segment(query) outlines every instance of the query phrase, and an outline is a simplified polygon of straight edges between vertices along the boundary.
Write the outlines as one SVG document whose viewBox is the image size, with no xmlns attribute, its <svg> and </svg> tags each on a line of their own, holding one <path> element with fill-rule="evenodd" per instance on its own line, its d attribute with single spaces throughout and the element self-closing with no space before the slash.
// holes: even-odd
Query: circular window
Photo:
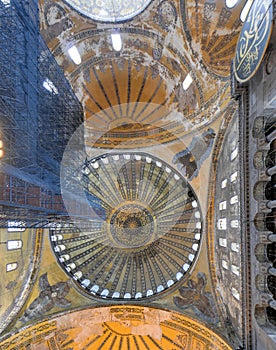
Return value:
<svg viewBox="0 0 276 350">
<path fill-rule="evenodd" d="M 190 268 L 199 250 L 201 235 L 201 225 L 202 217 L 197 198 L 191 186 L 177 171 L 163 161 L 149 154 L 138 153 L 117 153 L 105 154 L 88 161 L 81 167 L 79 177 L 85 201 L 91 210 L 88 218 L 81 218 L 77 229 L 76 221 L 72 227 L 57 226 L 52 228 L 50 233 L 53 250 L 62 268 L 74 279 L 76 284 L 92 296 L 107 299 L 137 300 L 153 296 L 169 288 L 182 279 Z"/>
<path fill-rule="evenodd" d="M 66 0 L 66 2 L 78 11 L 83 14 L 95 20 L 103 21 L 108 22 L 117 22 L 127 20 L 132 18 L 143 11 L 149 4 L 152 0 L 134 0 L 136 1 L 122 0 L 85 0 L 81 1 L 77 0 Z"/>
</svg>

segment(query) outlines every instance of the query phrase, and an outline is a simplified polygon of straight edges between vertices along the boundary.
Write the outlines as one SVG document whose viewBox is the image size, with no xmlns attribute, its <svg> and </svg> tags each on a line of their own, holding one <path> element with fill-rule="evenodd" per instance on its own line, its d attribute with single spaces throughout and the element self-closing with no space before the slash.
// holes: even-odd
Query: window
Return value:
<svg viewBox="0 0 276 350">
<path fill-rule="evenodd" d="M 2 4 L 6 6 L 4 7 L 9 7 L 10 5 L 10 0 L 1 0 Z"/>
<path fill-rule="evenodd" d="M 227 247 L 227 239 L 225 238 L 219 238 L 219 245 L 223 247 Z"/>
<path fill-rule="evenodd" d="M 231 175 L 230 180 L 231 182 L 235 182 L 237 179 L 238 172 L 237 171 L 235 172 Z"/>
<path fill-rule="evenodd" d="M 21 232 L 25 231 L 25 222 L 23 221 L 8 221 L 8 232 Z"/>
<path fill-rule="evenodd" d="M 14 250 L 21 249 L 23 244 L 22 241 L 23 240 L 9 240 L 7 243 L 7 249 L 10 250 Z"/>
<path fill-rule="evenodd" d="M 222 267 L 227 270 L 229 269 L 228 264 L 228 262 L 224 260 L 222 260 Z"/>
<path fill-rule="evenodd" d="M 247 0 L 247 1 L 244 6 L 240 15 L 240 20 L 243 22 L 245 22 L 247 16 L 249 12 L 253 2 L 253 0 Z"/>
<path fill-rule="evenodd" d="M 240 300 L 240 296 L 238 290 L 237 292 L 237 288 L 236 290 L 233 286 L 231 289 L 231 291 L 232 295 L 238 300 Z"/>
<path fill-rule="evenodd" d="M 237 220 L 231 220 L 230 225 L 232 228 L 238 228 L 239 226 L 239 221 Z"/>
<path fill-rule="evenodd" d="M 241 251 L 240 250 L 240 245 L 237 243 L 233 242 L 232 244 L 231 242 L 231 250 L 237 252 Z"/>
<path fill-rule="evenodd" d="M 225 2 L 227 7 L 230 8 L 232 8 L 237 4 L 238 0 L 226 0 Z"/>
<path fill-rule="evenodd" d="M 227 206 L 227 202 L 225 201 L 221 202 L 219 204 L 219 210 L 225 210 Z"/>
<path fill-rule="evenodd" d="M 9 272 L 17 269 L 18 265 L 18 263 L 16 262 L 12 262 L 14 263 L 10 263 L 6 264 L 6 271 Z"/>
<path fill-rule="evenodd" d="M 1 159 L 4 155 L 4 150 L 3 149 L 4 145 L 2 140 L 0 140 L 0 157 Z"/>
<path fill-rule="evenodd" d="M 239 267 L 235 265 L 233 265 L 231 266 L 231 270 L 235 275 L 239 276 Z"/>
<path fill-rule="evenodd" d="M 237 195 L 236 195 L 230 198 L 230 204 L 234 204 L 238 202 L 239 200 Z"/>
<path fill-rule="evenodd" d="M 217 223 L 217 228 L 220 230 L 226 230 L 227 226 L 227 219 L 225 218 L 221 218 L 223 219 L 219 219 Z"/>
<path fill-rule="evenodd" d="M 185 79 L 184 80 L 182 86 L 183 84 L 183 89 L 186 91 L 190 86 L 193 81 L 193 79 L 189 73 L 188 73 Z"/>
<path fill-rule="evenodd" d="M 56 95 L 58 94 L 58 90 L 52 81 L 48 78 L 46 78 L 43 83 L 43 87 L 48 91 L 53 94 Z"/>
<path fill-rule="evenodd" d="M 230 158 L 232 162 L 237 156 L 238 154 L 238 148 L 236 147 L 232 152 Z"/>
<path fill-rule="evenodd" d="M 72 46 L 68 49 L 68 53 L 73 62 L 77 65 L 81 64 L 81 57 L 79 52 L 76 46 L 74 46 L 76 45 Z"/>
<path fill-rule="evenodd" d="M 223 181 L 222 179 L 221 186 L 222 189 L 226 187 L 227 185 L 227 179 L 224 179 Z"/>
<path fill-rule="evenodd" d="M 66 249 L 65 245 L 61 244 L 60 245 L 56 245 L 54 248 L 55 253 L 56 252 L 60 252 L 65 250 Z"/>
</svg>

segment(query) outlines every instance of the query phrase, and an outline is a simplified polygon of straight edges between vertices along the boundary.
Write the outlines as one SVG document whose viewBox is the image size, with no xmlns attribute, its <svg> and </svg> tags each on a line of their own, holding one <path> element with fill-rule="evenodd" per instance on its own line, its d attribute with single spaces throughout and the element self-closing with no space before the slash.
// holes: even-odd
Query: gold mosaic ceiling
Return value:
<svg viewBox="0 0 276 350">
<path fill-rule="evenodd" d="M 231 348 L 224 340 L 202 324 L 194 321 L 186 317 L 179 314 L 151 308 L 135 306 L 130 307 L 122 306 L 114 306 L 73 312 L 36 325 L 28 328 L 0 344 L 1 349 L 10 350 L 17 348 L 22 350 L 33 349 L 59 349 L 86 350 L 90 349 L 97 350 L 110 350 L 108 349 L 125 350 L 133 349 L 142 350 L 189 350 L 193 349 L 204 350 L 231 350 Z"/>
<path fill-rule="evenodd" d="M 229 77 L 230 66 L 241 25 L 239 14 L 246 0 L 241 0 L 234 8 L 228 9 L 223 0 L 152 1 L 144 12 L 130 20 L 116 25 L 121 33 L 123 48 L 119 53 L 113 50 L 110 36 L 114 28 L 114 24 L 94 21 L 80 14 L 62 0 L 40 0 L 40 14 L 41 32 L 54 55 L 83 105 L 85 118 L 87 123 L 86 146 L 93 148 L 135 148 L 172 142 L 176 144 L 175 150 L 179 151 L 179 138 L 208 128 L 210 124 L 230 118 L 234 105 L 229 105 L 230 97 Z M 103 318 L 100 326 L 89 330 L 89 336 L 77 338 L 80 332 L 77 322 L 89 320 L 89 327 L 98 316 L 107 314 L 101 309 L 95 309 L 95 313 L 77 314 L 71 318 L 66 316 L 39 324 L 33 328 L 13 337 L 0 345 L 6 349 L 11 349 L 15 343 L 23 349 L 28 348 L 31 342 L 34 349 L 48 349 L 55 344 L 61 348 L 89 348 L 89 343 L 100 349 L 111 348 L 116 344 L 118 349 L 128 349 L 131 345 L 139 349 L 189 349 L 193 346 L 203 350 L 210 348 L 219 349 L 230 349 L 223 341 L 205 327 L 176 314 L 166 315 L 164 322 L 161 313 L 157 314 L 159 330 L 161 324 L 162 334 L 157 340 L 144 330 L 157 323 L 149 320 L 141 307 L 131 308 L 123 307 L 109 311 L 115 318 Z M 146 297 L 147 291 L 162 285 L 166 287 L 170 273 L 160 268 L 154 269 L 154 259 L 150 258 L 150 270 L 145 259 L 142 265 L 148 277 L 153 270 L 154 278 L 148 278 L 150 288 L 142 290 Z M 128 293 L 135 298 L 127 279 L 121 279 L 112 293 L 122 298 Z M 123 215 L 123 234 L 129 234 L 128 228 L 146 219 L 137 218 L 132 215 Z M 76 46 L 81 56 L 81 64 L 77 65 L 69 58 L 68 49 L 72 45 Z M 179 269 L 171 272 L 173 282 L 178 285 L 178 275 L 181 283 L 185 262 L 178 260 Z M 169 246 L 184 237 L 168 231 Z M 189 89 L 183 90 L 182 83 L 189 72 L 193 80 Z M 58 267 L 53 262 L 50 269 L 48 265 L 39 272 L 41 279 L 47 267 L 49 275 Z M 67 238 L 72 241 L 84 238 L 77 232 L 70 232 Z M 142 273 L 138 272 L 140 279 L 135 286 L 136 295 L 143 283 Z M 81 288 L 86 287 L 88 282 L 80 278 L 78 282 Z M 151 238 L 144 237 L 143 245 L 150 246 Z M 75 244 L 76 252 L 73 258 L 84 253 Z M 202 257 L 200 269 L 209 268 Z M 106 274 L 112 272 L 110 261 Z M 159 170 L 153 170 L 156 181 Z M 131 182 L 131 166 L 127 171 Z M 124 237 L 120 236 L 119 243 L 124 242 Z M 161 275 L 168 273 L 162 282 Z M 125 264 L 124 274 L 129 273 Z M 46 317 L 53 317 L 50 310 Z M 193 249 L 190 241 L 187 249 Z M 101 291 L 112 287 L 106 285 Z M 185 275 L 182 283 L 188 282 Z M 168 308 L 177 308 L 168 303 Z M 194 240 L 196 236 L 184 238 Z M 103 295 L 96 295 L 98 301 Z M 80 256 L 80 264 L 85 262 Z M 127 212 L 123 206 L 121 212 Z M 163 308 L 162 299 L 159 305 Z M 112 187 L 112 181 L 107 183 Z"/>
<path fill-rule="evenodd" d="M 151 0 L 134 0 L 136 1 L 128 0 L 103 0 L 99 1 L 95 0 L 67 0 L 65 1 L 74 8 L 79 11 L 83 14 L 93 19 L 103 21 L 109 21 L 113 22 L 130 19 L 139 13 L 144 10 Z"/>
<path fill-rule="evenodd" d="M 71 194 L 71 198 L 80 197 L 78 218 L 88 212 L 89 221 L 75 223 L 75 228 L 58 227 L 50 231 L 53 249 L 62 268 L 75 280 L 77 285 L 90 296 L 112 300 L 136 301 L 158 295 L 162 292 L 170 289 L 181 281 L 191 268 L 199 250 L 201 238 L 201 225 L 202 219 L 198 200 L 192 188 L 180 174 L 162 160 L 145 153 L 118 153 L 106 154 L 85 163 L 79 176 L 79 183 L 68 171 L 63 190 Z M 65 169 L 71 168 L 74 173 L 74 163 L 66 164 Z M 82 193 L 73 190 L 82 187 Z"/>
<path fill-rule="evenodd" d="M 91 121 L 93 133 L 102 135 L 110 141 L 105 145 L 100 135 L 94 146 L 101 147 L 119 146 L 127 139 L 132 139 L 135 148 L 148 145 L 145 139 L 150 130 L 152 140 L 158 143 L 162 143 L 175 140 L 191 131 L 202 128 L 218 118 L 225 109 L 229 100 L 229 83 L 228 78 L 241 23 L 239 16 L 245 0 L 241 0 L 231 9 L 227 8 L 224 1 L 152 1 L 144 12 L 128 21 L 115 24 L 95 21 L 81 15 L 62 1 L 41 1 L 41 27 L 42 33 L 58 62 L 63 68 L 72 86 L 84 107 L 85 118 Z M 122 40 L 122 49 L 119 53 L 113 49 L 111 39 L 114 27 L 120 32 Z M 74 44 L 81 55 L 81 63 L 77 66 L 68 55 L 68 48 Z M 189 72 L 193 80 L 191 86 L 185 91 L 182 86 L 183 81 Z M 152 103 L 157 109 L 157 113 L 152 114 Z M 146 104 L 141 109 L 137 109 L 137 103 Z M 158 114 L 158 105 L 162 111 Z"/>
</svg>

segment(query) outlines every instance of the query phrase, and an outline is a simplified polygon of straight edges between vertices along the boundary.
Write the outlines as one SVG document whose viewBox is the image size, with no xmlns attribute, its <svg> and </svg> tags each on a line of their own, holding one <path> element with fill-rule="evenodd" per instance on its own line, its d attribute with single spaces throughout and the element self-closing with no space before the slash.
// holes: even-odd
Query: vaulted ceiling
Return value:
<svg viewBox="0 0 276 350">
<path fill-rule="evenodd" d="M 36 239 L 30 237 L 25 249 L 35 257 L 35 266 L 29 264 L 29 254 L 22 255 L 22 270 L 26 272 L 17 281 L 18 291 L 31 278 L 33 285 L 26 293 L 19 318 L 13 322 L 11 332 L 29 324 L 38 335 L 29 339 L 33 349 L 116 349 L 150 349 L 208 349 L 211 343 L 217 349 L 230 349 L 226 342 L 205 327 L 210 326 L 224 336 L 224 320 L 216 300 L 214 236 L 214 211 L 209 202 L 210 188 L 215 179 L 215 162 L 226 128 L 239 109 L 236 101 L 231 99 L 230 82 L 230 70 L 241 25 L 240 14 L 246 0 L 239 0 L 233 8 L 227 7 L 224 0 L 156 0 L 145 2 L 146 8 L 134 17 L 123 21 L 94 20 L 76 10 L 73 6 L 90 6 L 91 1 L 39 0 L 40 30 L 47 44 L 82 104 L 84 113 L 84 144 L 87 152 L 76 157 L 79 133 L 73 135 L 64 154 L 61 177 L 65 205 L 70 214 L 73 194 L 79 196 L 79 189 L 74 181 L 80 178 L 85 207 L 81 203 L 77 217 L 90 210 L 91 203 L 99 209 L 92 212 L 89 224 L 72 219 L 72 226 L 61 227 L 57 225 L 50 231 L 51 243 L 47 231 L 36 230 Z M 121 34 L 122 49 L 118 52 L 112 47 L 111 35 L 115 30 Z M 19 294 L 2 305 L 0 316 L 5 318 Z M 67 50 L 75 46 L 82 60 L 78 64 L 74 63 Z M 21 339 L 14 335 L 11 341 L 25 348 L 28 335 L 23 331 Z M 122 13 L 129 13 L 127 7 L 132 5 L 132 1 L 122 1 Z M 2 290 L 17 277 L 10 275 L 10 281 L 1 280 Z M 189 74 L 192 84 L 185 90 L 182 84 Z M 107 226 L 98 228 L 99 216 Z M 12 349 L 8 339 L 2 349 Z M 136 238 L 128 244 L 129 236 L 134 233 Z M 176 214 L 178 222 L 172 226 L 172 219 Z M 101 1 L 93 1 L 94 5 L 100 7 Z M 70 311 L 69 317 L 62 315 Z"/>
</svg>

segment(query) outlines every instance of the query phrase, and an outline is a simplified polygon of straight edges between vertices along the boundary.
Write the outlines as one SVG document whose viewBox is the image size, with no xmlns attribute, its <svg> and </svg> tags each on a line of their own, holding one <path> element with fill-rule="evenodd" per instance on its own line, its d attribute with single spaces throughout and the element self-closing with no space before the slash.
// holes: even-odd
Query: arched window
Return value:
<svg viewBox="0 0 276 350">
<path fill-rule="evenodd" d="M 226 187 L 227 185 L 227 179 L 224 179 L 223 181 L 222 179 L 221 186 L 222 189 Z"/>
<path fill-rule="evenodd" d="M 232 287 L 231 290 L 232 295 L 238 300 L 240 300 L 240 296 L 239 293 L 236 288 Z"/>
<path fill-rule="evenodd" d="M 7 249 L 10 250 L 14 250 L 21 249 L 23 245 L 23 244 L 22 240 L 9 240 L 7 243 Z"/>
<path fill-rule="evenodd" d="M 12 262 L 14 263 L 10 263 L 6 264 L 6 271 L 9 272 L 17 269 L 18 265 L 18 263 L 16 262 Z"/>
<path fill-rule="evenodd" d="M 26 225 L 24 221 L 8 221 L 8 232 L 22 232 L 26 230 L 25 225 Z"/>
<path fill-rule="evenodd" d="M 253 3 L 253 0 L 247 0 L 247 1 L 244 6 L 241 12 L 240 19 L 243 22 L 245 22 L 247 16 Z"/>
<path fill-rule="evenodd" d="M 240 246 L 238 243 L 233 242 L 232 244 L 231 242 L 231 250 L 237 252 L 239 252 L 240 248 L 239 250 Z"/>
<path fill-rule="evenodd" d="M 236 195 L 230 198 L 230 204 L 232 205 L 238 202 L 239 200 L 238 201 L 238 196 Z"/>
<path fill-rule="evenodd" d="M 231 228 L 238 228 L 239 226 L 239 221 L 237 220 L 231 220 L 230 224 Z"/>
<path fill-rule="evenodd" d="M 236 147 L 232 152 L 230 156 L 231 161 L 232 161 L 237 157 L 238 153 L 238 148 Z"/>
<path fill-rule="evenodd" d="M 231 182 L 235 182 L 237 180 L 238 172 L 237 171 L 235 172 L 232 174 L 231 173 L 230 180 Z"/>
<path fill-rule="evenodd" d="M 238 2 L 238 0 L 226 0 L 225 2 L 227 7 L 229 8 L 233 8 Z"/>
<path fill-rule="evenodd" d="M 226 218 L 222 218 L 217 221 L 217 226 L 219 230 L 226 230 L 227 226 L 227 220 Z"/>
<path fill-rule="evenodd" d="M 239 267 L 235 265 L 233 265 L 231 266 L 231 270 L 235 275 L 239 276 Z"/>
<path fill-rule="evenodd" d="M 223 247 L 227 247 L 227 239 L 225 238 L 219 238 L 219 245 Z"/>
<path fill-rule="evenodd" d="M 229 269 L 228 262 L 224 260 L 222 260 L 222 267 L 227 270 Z"/>
</svg>

